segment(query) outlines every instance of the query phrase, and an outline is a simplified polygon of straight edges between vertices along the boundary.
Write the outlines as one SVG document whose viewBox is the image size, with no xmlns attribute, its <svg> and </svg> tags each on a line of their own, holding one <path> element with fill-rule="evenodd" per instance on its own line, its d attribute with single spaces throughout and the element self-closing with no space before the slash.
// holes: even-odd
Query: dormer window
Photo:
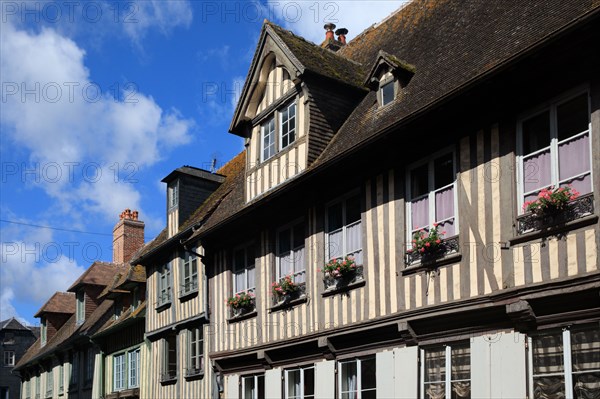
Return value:
<svg viewBox="0 0 600 399">
<path fill-rule="evenodd" d="M 178 205 L 179 192 L 178 188 L 178 182 L 179 181 L 175 180 L 168 185 L 168 208 L 171 209 L 177 207 Z"/>
<path fill-rule="evenodd" d="M 262 161 L 265 161 L 275 155 L 275 117 L 273 116 L 261 125 L 262 149 Z"/>
<path fill-rule="evenodd" d="M 280 149 L 284 149 L 295 141 L 296 135 L 296 104 L 292 103 L 281 110 L 281 130 L 280 128 L 281 135 L 280 139 L 281 147 Z"/>
<path fill-rule="evenodd" d="M 278 150 L 283 150 L 295 142 L 296 138 L 296 103 L 292 102 L 279 109 L 269 118 L 264 121 L 261 125 L 261 161 L 263 162 L 274 156 Z"/>
<path fill-rule="evenodd" d="M 41 342 L 41 346 L 43 346 L 46 344 L 47 340 L 47 321 L 46 317 L 43 316 L 41 319 L 41 325 L 40 334 Z"/>
<path fill-rule="evenodd" d="M 76 298 L 76 318 L 77 324 L 82 324 L 85 320 L 85 292 L 83 289 L 79 289 L 81 290 L 77 291 Z"/>
<path fill-rule="evenodd" d="M 381 50 L 364 84 L 372 89 L 377 91 L 377 102 L 379 107 L 383 107 L 391 103 L 399 97 L 402 88 L 406 87 L 417 69 L 414 66 L 396 57 Z"/>
<path fill-rule="evenodd" d="M 393 75 L 389 72 L 384 74 L 380 80 L 379 86 L 378 99 L 381 107 L 385 106 L 395 100 L 397 91 L 397 82 Z"/>
</svg>

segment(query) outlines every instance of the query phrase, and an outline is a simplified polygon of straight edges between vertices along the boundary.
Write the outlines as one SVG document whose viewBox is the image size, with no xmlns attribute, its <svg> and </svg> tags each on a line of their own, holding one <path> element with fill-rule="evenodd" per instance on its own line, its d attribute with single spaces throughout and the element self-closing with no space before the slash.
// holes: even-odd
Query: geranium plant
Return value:
<svg viewBox="0 0 600 399">
<path fill-rule="evenodd" d="M 447 233 L 445 231 L 439 232 L 439 227 L 437 223 L 435 223 L 432 228 L 427 231 L 424 229 L 419 230 L 413 234 L 412 244 L 412 248 L 408 250 L 409 254 L 416 251 L 422 254 L 434 252 L 441 248 L 443 236 Z"/>
<path fill-rule="evenodd" d="M 272 282 L 272 293 L 275 298 L 279 298 L 297 291 L 300 289 L 299 285 L 295 283 L 291 275 L 286 276 L 278 282 Z"/>
<path fill-rule="evenodd" d="M 538 215 L 549 212 L 561 210 L 565 208 L 569 201 L 576 199 L 580 194 L 570 186 L 565 187 L 561 187 L 555 188 L 553 187 L 542 189 L 538 195 L 537 199 L 530 201 L 526 201 L 523 205 L 524 211 L 531 212 Z"/>
<path fill-rule="evenodd" d="M 353 256 L 349 255 L 343 259 L 337 258 L 331 260 L 326 264 L 322 270 L 326 277 L 337 278 L 345 276 L 355 271 L 357 267 Z"/>
<path fill-rule="evenodd" d="M 254 307 L 255 295 L 251 292 L 242 292 L 236 294 L 232 297 L 227 300 L 227 305 L 233 309 L 249 309 Z"/>
</svg>

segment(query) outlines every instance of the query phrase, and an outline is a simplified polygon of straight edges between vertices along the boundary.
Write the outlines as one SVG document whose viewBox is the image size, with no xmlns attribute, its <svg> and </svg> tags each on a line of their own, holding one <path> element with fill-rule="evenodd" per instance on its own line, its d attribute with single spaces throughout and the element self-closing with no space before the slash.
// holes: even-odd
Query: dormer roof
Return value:
<svg viewBox="0 0 600 399">
<path fill-rule="evenodd" d="M 225 180 L 225 176 L 202 169 L 191 166 L 185 165 L 181 167 L 174 170 L 165 177 L 161 181 L 165 183 L 168 183 L 173 180 L 182 175 L 190 176 L 194 177 L 208 180 L 213 181 L 217 183 L 221 183 Z"/>
<path fill-rule="evenodd" d="M 372 67 L 370 72 L 363 85 L 370 87 L 375 83 L 374 80 L 378 80 L 378 76 L 386 69 L 392 73 L 396 77 L 402 80 L 406 83 L 412 78 L 416 71 L 416 67 L 415 66 L 392 55 L 382 50 L 380 50 L 377 58 Z"/>
<path fill-rule="evenodd" d="M 56 292 L 36 313 L 33 317 L 40 317 L 46 313 L 73 314 L 75 313 L 75 308 L 76 302 L 74 293 L 69 292 Z"/>
<path fill-rule="evenodd" d="M 68 292 L 76 292 L 81 286 L 86 285 L 107 286 L 112 282 L 116 274 L 123 271 L 127 266 L 123 264 L 117 264 L 106 262 L 96 261 L 69 287 Z"/>
</svg>

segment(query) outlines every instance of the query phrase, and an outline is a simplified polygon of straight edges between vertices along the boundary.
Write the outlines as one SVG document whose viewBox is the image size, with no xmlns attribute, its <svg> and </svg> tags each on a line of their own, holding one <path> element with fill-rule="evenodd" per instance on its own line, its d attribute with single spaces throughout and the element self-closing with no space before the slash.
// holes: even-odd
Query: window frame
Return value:
<svg viewBox="0 0 600 399">
<path fill-rule="evenodd" d="M 337 375 L 338 382 L 337 387 L 338 388 L 337 395 L 338 399 L 342 399 L 345 392 L 348 394 L 352 391 L 344 392 L 342 389 L 343 373 L 342 364 L 355 362 L 356 366 L 356 377 L 357 382 L 356 389 L 356 399 L 362 399 L 363 388 L 362 387 L 362 369 L 361 365 L 362 361 L 369 360 L 374 360 L 375 364 L 375 388 L 368 388 L 367 391 L 372 391 L 377 392 L 377 360 L 375 354 L 364 356 L 347 358 L 338 360 L 337 365 L 338 372 Z"/>
<path fill-rule="evenodd" d="M 47 342 L 47 318 L 43 315 L 40 320 L 40 344 L 43 348 Z"/>
<path fill-rule="evenodd" d="M 286 230 L 290 229 L 290 250 L 289 255 L 292 259 L 296 259 L 296 253 L 302 251 L 303 255 L 300 263 L 302 268 L 300 271 L 296 271 L 296 262 L 291 262 L 295 268 L 291 276 L 295 283 L 296 281 L 296 276 L 303 275 L 306 283 L 307 266 L 306 265 L 306 224 L 304 218 L 300 218 L 277 229 L 276 235 L 275 268 L 275 273 L 276 281 L 278 282 L 287 276 L 281 274 L 281 261 L 283 257 L 280 250 L 281 241 L 280 240 L 280 233 Z M 302 247 L 293 247 L 294 241 L 294 228 L 299 225 L 303 225 L 303 234 Z"/>
<path fill-rule="evenodd" d="M 399 90 L 398 81 L 391 71 L 388 70 L 380 75 L 379 82 L 377 92 L 377 97 L 380 108 L 383 108 L 392 103 L 397 99 Z M 389 85 L 392 85 L 393 91 L 392 99 L 385 103 L 384 102 L 384 98 L 383 89 Z"/>
<path fill-rule="evenodd" d="M 95 356 L 95 352 L 93 348 L 92 347 L 88 347 L 85 353 L 85 365 L 84 380 L 86 384 L 92 383 L 94 371 Z"/>
<path fill-rule="evenodd" d="M 46 371 L 46 387 L 45 398 L 49 398 L 53 396 L 54 386 L 54 379 L 53 370 L 51 367 L 50 369 Z"/>
<path fill-rule="evenodd" d="M 568 327 L 561 329 L 552 329 L 539 331 L 527 336 L 527 385 L 530 392 L 534 392 L 534 377 L 533 338 L 539 336 L 561 334 L 562 338 L 562 349 L 563 371 L 559 373 L 550 373 L 538 374 L 538 376 L 560 376 L 564 377 L 564 389 L 565 399 L 575 399 L 573 387 L 573 375 L 576 374 L 573 370 L 572 353 L 571 326 Z M 585 331 L 587 328 L 600 330 L 597 323 L 595 324 L 586 324 L 574 327 L 575 329 L 580 328 Z M 600 372 L 600 368 L 596 370 L 586 370 L 586 373 L 595 372 Z"/>
<path fill-rule="evenodd" d="M 260 162 L 263 163 L 271 159 L 297 142 L 299 138 L 298 124 L 298 102 L 296 96 L 290 100 L 286 100 L 268 115 L 261 119 L 259 126 L 260 146 L 259 144 L 260 158 Z M 294 115 L 293 120 L 294 124 L 293 128 L 288 128 L 288 135 L 293 132 L 294 140 L 288 140 L 287 145 L 283 146 L 283 124 L 290 121 L 289 114 L 289 110 L 294 107 Z M 270 140 L 267 148 L 273 147 L 273 152 L 268 154 L 265 158 L 265 128 L 273 121 L 273 131 L 268 133 L 272 136 L 272 141 Z M 288 112 L 288 119 L 284 121 L 283 114 L 286 109 Z"/>
<path fill-rule="evenodd" d="M 113 384 L 113 392 L 116 392 L 129 389 L 138 388 L 140 381 L 140 371 L 141 349 L 139 345 L 114 354 L 112 354 L 113 361 L 112 362 Z M 117 364 L 116 359 L 118 358 L 122 359 L 120 374 L 122 378 L 121 381 L 121 385 L 117 385 Z M 132 385 L 132 364 L 135 368 L 136 383 Z M 136 355 L 135 364 L 132 360 L 132 355 Z"/>
<path fill-rule="evenodd" d="M 4 357 L 3 361 L 3 365 L 6 366 L 14 366 L 15 364 L 15 351 L 13 350 L 4 350 L 4 354 L 3 357 Z M 12 353 L 12 357 L 11 355 Z"/>
<path fill-rule="evenodd" d="M 161 382 L 168 382 L 177 380 L 178 363 L 178 335 L 172 334 L 167 336 L 162 339 L 162 344 L 161 373 Z M 175 357 L 174 363 L 170 362 L 170 353 L 173 352 Z M 174 348 L 171 349 L 171 346 L 168 340 L 172 340 Z M 171 366 L 175 366 L 172 369 Z"/>
<path fill-rule="evenodd" d="M 295 396 L 292 398 L 299 399 L 307 399 L 306 395 L 304 391 L 304 383 L 305 379 L 304 378 L 305 370 L 312 369 L 313 371 L 313 395 L 308 396 L 308 398 L 315 399 L 316 395 L 315 388 L 316 369 L 314 363 L 309 365 L 305 365 L 297 366 L 293 368 L 285 369 L 284 372 L 283 385 L 284 383 L 284 399 L 290 399 L 289 391 L 289 387 L 288 380 L 290 372 L 300 371 L 300 396 Z"/>
<path fill-rule="evenodd" d="M 85 322 L 85 307 L 86 309 L 85 302 L 85 296 L 86 298 L 85 289 L 81 288 L 77 291 L 76 296 L 76 321 L 79 326 Z"/>
<path fill-rule="evenodd" d="M 472 395 L 472 357 L 472 353 L 470 341 L 458 341 L 441 345 L 427 346 L 419 348 L 419 353 L 420 373 L 419 382 L 421 395 L 420 396 L 421 399 L 426 399 L 425 380 L 425 369 L 426 365 L 425 356 L 425 352 L 429 350 L 436 350 L 443 346 L 445 351 L 444 358 L 445 377 L 443 382 L 445 387 L 445 397 L 450 399 L 452 391 L 452 382 L 461 381 L 466 381 L 463 379 L 456 380 L 452 379 L 452 348 L 466 344 L 469 348 L 469 378 L 471 393 Z"/>
<path fill-rule="evenodd" d="M 420 229 L 413 230 L 412 225 L 412 202 L 416 199 L 420 199 L 428 197 L 428 225 L 422 228 L 431 229 L 435 223 L 442 223 L 454 219 L 454 235 L 442 238 L 445 239 L 459 235 L 459 214 L 457 185 L 458 181 L 458 177 L 457 152 L 455 146 L 450 146 L 436 152 L 422 159 L 407 166 L 405 179 L 406 183 L 405 187 L 406 191 L 405 212 L 406 225 L 405 226 L 406 231 L 407 249 L 413 248 L 412 244 L 413 234 Z M 435 189 L 435 160 L 452 153 L 453 171 L 454 179 L 452 183 Z M 450 187 L 452 187 L 453 191 L 454 214 L 453 217 L 444 219 L 437 221 L 435 215 L 436 209 L 435 194 L 444 191 Z M 428 165 L 428 193 L 412 198 L 412 186 L 411 172 L 424 165 Z"/>
<path fill-rule="evenodd" d="M 194 248 L 190 251 L 183 251 L 182 255 L 179 259 L 180 267 L 180 284 L 181 288 L 179 294 L 179 298 L 199 291 L 199 272 L 198 274 L 199 267 L 199 257 L 193 253 L 196 249 Z"/>
<path fill-rule="evenodd" d="M 179 190 L 179 179 L 176 179 L 168 183 L 167 190 L 167 206 L 168 210 L 171 210 L 177 208 L 179 204 L 179 199 L 180 195 Z"/>
<path fill-rule="evenodd" d="M 205 370 L 204 349 L 204 335 L 203 326 L 198 326 L 187 329 L 187 353 L 186 366 L 187 369 L 186 376 L 194 376 L 202 374 Z M 195 355 L 192 353 L 195 346 Z"/>
<path fill-rule="evenodd" d="M 73 352 L 72 355 L 72 359 L 71 363 L 70 372 L 69 385 L 75 385 L 78 383 L 79 377 L 79 352 Z"/>
<path fill-rule="evenodd" d="M 241 293 L 256 293 L 256 247 L 254 243 L 245 244 L 238 246 L 233 249 L 232 260 L 232 290 L 234 295 Z M 244 273 L 244 282 L 245 288 L 241 290 L 237 290 L 237 286 L 236 277 L 237 273 L 235 272 L 242 270 L 243 269 Z M 239 268 L 236 265 L 236 253 L 241 250 L 245 251 L 244 252 L 244 264 L 243 268 Z M 255 275 L 254 287 L 249 287 L 249 280 L 248 282 L 249 274 L 249 270 L 253 268 L 254 269 Z M 248 255 L 247 250 L 251 247 L 254 252 L 253 263 L 250 269 L 248 262 Z"/>
<path fill-rule="evenodd" d="M 157 288 L 157 306 L 160 307 L 170 304 L 172 300 L 172 260 L 159 267 L 158 271 Z"/>
<path fill-rule="evenodd" d="M 63 395 L 64 393 L 64 363 L 61 363 L 59 366 L 59 381 L 58 392 L 59 396 Z"/>
<path fill-rule="evenodd" d="M 260 129 L 261 153 L 260 155 L 261 163 L 266 161 L 274 157 L 277 153 L 276 148 L 277 148 L 276 137 L 277 134 L 276 129 L 277 120 L 276 116 L 277 112 L 274 113 L 274 114 L 264 120 L 260 125 Z M 273 130 L 268 133 L 269 138 L 269 142 L 267 147 L 265 147 L 265 131 L 272 121 L 273 125 Z M 265 157 L 265 150 L 272 148 L 273 148 L 273 153 L 269 152 L 268 156 Z"/>
<path fill-rule="evenodd" d="M 278 146 L 279 152 L 291 146 L 297 139 L 297 103 L 295 99 L 290 102 L 284 104 L 274 112 L 279 114 L 279 130 L 277 136 L 279 140 Z M 288 144 L 283 147 L 283 124 L 288 121 Z M 289 116 L 289 111 L 293 106 L 294 112 L 293 120 L 294 124 L 293 128 L 289 129 L 289 122 L 291 118 Z M 288 117 L 286 121 L 284 121 L 283 116 L 284 111 L 287 111 Z M 293 135 L 293 140 L 289 141 L 290 131 Z"/>
<path fill-rule="evenodd" d="M 261 399 L 265 399 L 265 376 L 264 372 L 259 374 L 255 374 L 245 375 L 240 376 L 240 396 L 239 394 L 240 399 Z M 254 385 L 256 389 L 254 393 L 251 398 L 247 398 L 245 395 L 245 388 L 246 380 L 250 379 L 252 377 Z M 259 381 L 262 377 L 263 383 L 263 389 L 262 396 L 259 390 Z"/>
<path fill-rule="evenodd" d="M 588 149 L 589 153 L 590 167 L 589 171 L 591 188 L 591 192 L 594 192 L 593 161 L 593 134 L 591 112 L 591 97 L 589 88 L 586 86 L 582 87 L 578 87 L 560 95 L 555 97 L 539 106 L 519 116 L 517 122 L 516 162 L 517 174 L 517 195 L 518 215 L 522 215 L 527 212 L 522 208 L 525 202 L 525 195 L 530 195 L 542 189 L 543 187 L 533 191 L 526 193 L 524 186 L 526 178 L 524 168 L 523 158 L 549 151 L 550 163 L 550 186 L 556 187 L 560 185 L 561 181 L 565 182 L 587 174 L 589 172 L 585 172 L 561 180 L 559 173 L 559 155 L 558 151 L 560 144 L 571 141 L 577 137 L 588 135 L 590 144 Z M 558 137 L 557 116 L 557 107 L 585 94 L 587 102 L 588 129 L 578 133 L 559 141 Z M 524 154 L 523 129 L 523 123 L 546 112 L 549 112 L 550 140 L 549 144 L 528 154 Z"/>
<path fill-rule="evenodd" d="M 342 203 L 342 226 L 341 228 L 343 240 L 342 239 L 343 246 L 341 258 L 343 259 L 350 254 L 355 254 L 359 252 L 363 255 L 364 253 L 364 244 L 362 238 L 362 234 L 364 230 L 363 217 L 363 195 L 359 189 L 355 189 L 349 193 L 325 204 L 325 218 L 324 222 L 325 228 L 325 257 L 324 262 L 326 263 L 333 259 L 329 256 L 330 240 L 330 235 L 332 232 L 329 228 L 329 216 L 330 208 L 339 203 Z M 349 252 L 347 246 L 346 233 L 348 228 L 360 224 L 361 248 Z M 346 220 L 347 201 L 354 197 L 358 197 L 360 209 L 360 216 L 359 220 L 348 224 Z M 357 266 L 362 266 L 364 263 L 364 257 L 362 257 L 363 262 L 359 264 L 357 261 Z"/>
</svg>

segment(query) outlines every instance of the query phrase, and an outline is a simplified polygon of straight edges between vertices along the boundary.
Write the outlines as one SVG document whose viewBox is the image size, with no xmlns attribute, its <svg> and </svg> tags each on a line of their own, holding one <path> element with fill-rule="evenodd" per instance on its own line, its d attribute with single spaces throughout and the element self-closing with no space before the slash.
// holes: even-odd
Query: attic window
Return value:
<svg viewBox="0 0 600 399">
<path fill-rule="evenodd" d="M 85 320 L 85 292 L 82 288 L 77 292 L 76 297 L 77 301 L 76 302 L 76 316 L 77 324 L 82 324 Z"/>
<path fill-rule="evenodd" d="M 389 71 L 380 78 L 378 96 L 378 100 L 381 107 L 385 106 L 395 100 L 397 91 L 397 81 Z"/>
<path fill-rule="evenodd" d="M 178 190 L 178 181 L 176 180 L 172 182 L 171 182 L 168 187 L 168 209 L 170 209 L 174 208 L 178 206 L 178 199 L 179 195 Z"/>
<path fill-rule="evenodd" d="M 47 340 L 47 320 L 45 316 L 42 316 L 41 321 L 41 327 L 40 331 L 41 337 L 41 346 L 43 346 L 46 344 Z"/>
</svg>

